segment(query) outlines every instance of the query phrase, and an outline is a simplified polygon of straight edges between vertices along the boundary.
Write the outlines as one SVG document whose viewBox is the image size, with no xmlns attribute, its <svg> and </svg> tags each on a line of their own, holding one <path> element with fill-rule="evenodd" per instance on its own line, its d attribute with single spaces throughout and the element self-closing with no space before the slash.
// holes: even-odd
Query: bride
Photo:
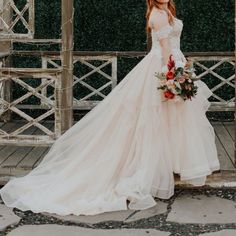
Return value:
<svg viewBox="0 0 236 236">
<path fill-rule="evenodd" d="M 205 114 L 210 104 L 208 98 L 213 94 L 203 81 L 196 81 L 198 88 L 198 94 L 192 101 L 172 102 L 162 102 L 160 90 L 157 90 L 158 83 L 154 72 L 167 71 L 168 58 L 172 54 L 176 64 L 183 67 L 187 61 L 180 49 L 180 38 L 183 26 L 182 20 L 175 18 L 175 8 L 172 0 L 147 0 L 147 29 L 152 33 L 152 49 L 144 59 L 134 67 L 112 92 L 55 142 L 40 164 L 25 176 L 17 177 L 11 177 L 7 184 L 0 190 L 1 198 L 7 206 L 24 210 L 30 210 L 36 213 L 41 212 L 56 213 L 62 215 L 91 215 L 111 211 L 131 209 L 146 209 L 157 204 L 153 197 L 168 199 L 174 194 L 174 173 L 179 174 L 180 179 L 195 186 L 201 186 L 205 184 L 206 176 L 219 169 L 219 164 L 215 142 L 215 133 Z"/>
</svg>

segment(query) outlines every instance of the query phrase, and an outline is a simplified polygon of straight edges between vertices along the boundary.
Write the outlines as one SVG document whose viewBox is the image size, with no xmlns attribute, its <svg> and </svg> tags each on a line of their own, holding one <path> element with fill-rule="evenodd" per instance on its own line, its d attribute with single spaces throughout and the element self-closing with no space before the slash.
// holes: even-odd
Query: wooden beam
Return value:
<svg viewBox="0 0 236 236">
<path fill-rule="evenodd" d="M 30 33 L 33 37 L 34 39 L 35 29 L 35 4 L 34 0 L 29 4 L 29 17 L 28 21 L 29 29 L 29 35 Z"/>
<path fill-rule="evenodd" d="M 146 33 L 147 41 L 147 51 L 149 52 L 151 50 L 152 44 L 152 40 L 151 33 L 149 32 Z"/>
<path fill-rule="evenodd" d="M 63 70 L 59 68 L 53 69 L 55 68 L 49 68 L 45 69 L 39 68 L 11 68 L 3 67 L 5 68 L 0 68 L 0 78 L 3 77 L 10 77 L 15 76 L 19 77 L 23 76 L 29 78 L 33 77 L 34 78 L 38 78 L 54 76 L 61 73 L 62 71 Z"/>
<path fill-rule="evenodd" d="M 3 58 L 5 58 L 11 55 L 12 54 L 8 51 L 6 52 L 2 52 L 2 51 L 0 53 L 0 59 Z M 2 48 L 3 47 L 1 43 L 0 46 L 0 48 Z M 1 49 L 0 49 L 1 51 L 3 49 Z"/>
<path fill-rule="evenodd" d="M 9 38 L 0 38 L 0 42 L 5 41 L 12 43 L 30 43 L 41 44 L 39 43 L 46 44 L 50 43 L 53 44 L 61 44 L 62 40 L 60 39 L 36 39 L 20 38 L 13 38 L 15 39 L 10 38 L 10 35 Z M 25 37 L 25 33 L 23 36 Z"/>
<path fill-rule="evenodd" d="M 61 114 L 61 128 L 63 133 L 70 128 L 73 124 L 73 42 L 73 26 L 74 10 L 73 6 L 74 0 L 61 0 L 62 8 L 62 48 L 61 52 L 62 64 L 63 71 L 62 72 L 61 91 L 58 91 L 60 100 L 59 107 Z"/>
<path fill-rule="evenodd" d="M 178 188 L 192 188 L 196 189 L 215 188 L 224 188 L 224 189 L 228 188 L 232 189 L 236 189 L 236 170 L 230 171 L 226 170 L 228 171 L 221 171 L 215 172 L 211 175 L 207 176 L 207 178 L 205 186 L 200 187 L 198 186 L 193 186 L 183 181 L 181 181 L 178 175 L 175 175 L 175 187 Z"/>
<path fill-rule="evenodd" d="M 2 67 L 11 67 L 11 56 L 10 56 L 12 48 L 11 42 L 7 41 L 4 39 L 3 38 L 0 44 L 0 51 L 3 58 L 4 58 Z M 11 81 L 7 80 L 0 84 L 0 96 L 6 101 L 11 103 L 12 97 Z M 10 24 L 12 16 L 12 10 L 9 5 L 8 8 L 8 9 L 2 13 L 5 20 L 7 24 Z M 10 121 L 11 117 L 11 113 L 12 112 L 8 111 L 1 116 L 1 120 L 8 121 Z M 1 7 L 3 7 L 3 1 Z"/>
<path fill-rule="evenodd" d="M 144 56 L 149 52 L 145 51 L 74 51 L 73 54 L 75 56 L 105 56 L 130 57 L 142 57 Z M 200 57 L 204 58 L 204 60 L 208 58 L 209 56 L 209 60 L 211 60 L 217 57 L 223 58 L 228 57 L 235 59 L 234 58 L 235 53 L 233 52 L 183 52 L 185 56 L 192 57 Z M 26 50 L 28 51 L 13 50 L 12 53 L 14 55 L 35 56 L 60 56 L 60 52 L 58 51 L 39 51 L 35 50 L 33 51 Z"/>
</svg>

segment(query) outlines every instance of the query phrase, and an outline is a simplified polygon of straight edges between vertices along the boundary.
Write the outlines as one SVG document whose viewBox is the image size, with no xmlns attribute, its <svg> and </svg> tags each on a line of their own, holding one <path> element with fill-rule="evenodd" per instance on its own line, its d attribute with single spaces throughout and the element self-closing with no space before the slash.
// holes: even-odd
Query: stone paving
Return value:
<svg viewBox="0 0 236 236">
<path fill-rule="evenodd" d="M 19 223 L 19 222 L 21 218 L 16 215 L 13 213 L 13 209 L 11 208 L 9 208 L 2 204 L 0 204 L 0 231 L 2 231 L 10 225 Z"/>
<path fill-rule="evenodd" d="M 12 209 L 7 207 L 0 200 L 0 236 L 31 236 L 33 231 L 33 236 L 44 236 L 49 235 L 64 236 L 73 236 L 77 235 L 86 236 L 146 236 L 176 236 L 180 235 L 223 236 L 236 236 L 236 190 L 232 189 L 209 190 L 205 189 L 188 189 L 184 190 L 177 189 L 174 196 L 167 200 L 162 200 L 156 199 L 157 205 L 149 209 L 137 211 L 132 210 L 111 212 L 104 213 L 92 216 L 76 216 L 72 215 L 66 216 L 61 216 L 56 214 L 42 213 L 35 213 L 28 211 L 23 212 L 16 208 Z"/>
<path fill-rule="evenodd" d="M 32 236 L 32 232 L 34 232 L 34 236 L 43 236 L 47 235 L 64 236 L 79 236 L 77 235 L 86 236 L 122 236 L 141 236 L 145 235 L 152 236 L 168 236 L 171 234 L 167 232 L 162 232 L 157 230 L 149 229 L 151 230 L 138 229 L 140 230 L 134 229 L 122 229 L 124 230 L 116 229 L 108 230 L 100 229 L 96 230 L 92 229 L 88 229 L 80 227 L 72 226 L 47 225 L 34 226 L 36 225 L 30 226 L 26 225 L 19 228 L 17 228 L 8 234 L 10 236 Z"/>
<path fill-rule="evenodd" d="M 181 223 L 196 223 L 200 224 L 217 223 L 236 223 L 236 202 L 218 197 L 214 196 L 209 196 L 199 195 L 193 196 L 189 195 L 185 195 L 177 198 L 173 203 L 171 212 L 168 214 L 167 221 L 171 221 Z"/>
</svg>

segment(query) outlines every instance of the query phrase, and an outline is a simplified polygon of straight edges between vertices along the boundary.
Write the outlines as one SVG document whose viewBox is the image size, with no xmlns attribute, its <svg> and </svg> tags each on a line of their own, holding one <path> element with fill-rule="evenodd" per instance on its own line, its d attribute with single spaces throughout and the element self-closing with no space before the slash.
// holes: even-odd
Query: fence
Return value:
<svg viewBox="0 0 236 236">
<path fill-rule="evenodd" d="M 26 123 L 22 127 L 10 132 L 6 132 L 0 129 L 0 141 L 2 144 L 35 145 L 51 145 L 63 132 L 61 124 L 62 120 L 62 97 L 59 95 L 62 88 L 62 69 L 59 52 L 20 52 L 14 52 L 17 54 L 32 56 L 41 56 L 42 68 L 8 68 L 4 67 L 0 68 L 1 97 L 0 102 L 1 107 L 0 116 L 4 116 L 7 112 L 15 113 L 19 119 L 23 119 Z M 78 83 L 89 90 L 88 94 L 80 98 L 73 96 L 73 110 L 90 110 L 101 101 L 91 99 L 94 94 L 98 95 L 102 100 L 107 96 L 101 91 L 110 85 L 110 91 L 116 87 L 117 83 L 117 59 L 123 56 L 136 57 L 143 57 L 147 52 L 74 52 L 73 64 L 80 63 L 88 67 L 90 71 L 79 77 L 74 71 L 73 78 L 73 88 L 71 88 L 71 93 L 75 94 Z M 220 96 L 217 91 L 226 85 L 234 90 L 235 77 L 234 72 L 234 57 L 232 53 L 189 53 L 185 55 L 194 61 L 195 66 L 201 68 L 201 72 L 196 75 L 204 81 L 208 75 L 215 76 L 220 82 L 212 87 L 214 101 L 212 101 L 209 111 L 233 111 L 235 106 L 235 96 L 231 97 L 227 99 Z M 9 95 L 4 94 L 4 85 L 6 81 L 9 81 L 17 87 L 23 88 L 25 92 L 16 97 L 11 101 L 9 101 Z M 87 83 L 86 79 L 95 74 L 102 76 L 106 79 L 105 83 L 101 84 L 99 88 L 94 88 L 93 85 Z M 34 126 L 43 131 L 44 135 L 25 135 L 23 132 L 32 126 Z M 230 76 L 224 77 L 216 71 L 221 66 L 226 67 L 231 70 Z M 42 121 L 46 120 L 49 117 L 54 120 L 54 130 L 52 131 L 43 125 Z M 32 117 L 31 112 L 37 110 L 43 110 L 43 113 L 36 117 Z M 26 101 L 31 97 L 35 98 L 35 105 Z M 110 66 L 110 74 L 106 73 L 101 69 Z M 100 62 L 99 66 L 94 66 L 93 62 Z M 3 56 L 1 65 L 4 65 L 4 60 L 7 58 Z M 34 87 L 30 84 L 35 80 Z M 205 66 L 211 62 L 210 66 Z M 27 113 L 27 110 L 32 111 Z"/>
</svg>

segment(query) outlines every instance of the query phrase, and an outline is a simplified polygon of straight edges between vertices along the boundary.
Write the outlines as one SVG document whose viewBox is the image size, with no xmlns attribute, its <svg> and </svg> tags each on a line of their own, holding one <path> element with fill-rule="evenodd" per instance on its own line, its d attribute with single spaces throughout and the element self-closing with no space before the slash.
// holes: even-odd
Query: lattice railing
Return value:
<svg viewBox="0 0 236 236">
<path fill-rule="evenodd" d="M 19 1 L 15 0 L 0 0 L 0 38 L 5 39 L 16 39 L 21 38 L 19 39 L 27 38 L 32 39 L 34 35 L 34 0 L 24 0 L 24 6 L 19 6 L 19 2 Z M 23 1 L 21 1 L 20 0 L 21 5 Z"/>
<path fill-rule="evenodd" d="M 209 98 L 211 105 L 208 111 L 233 111 L 235 106 L 235 66 L 234 68 L 235 60 L 234 56 L 221 54 L 219 55 L 212 53 L 212 55 L 202 55 L 194 56 L 189 53 L 188 58 L 194 61 L 195 68 L 197 69 L 197 74 L 200 79 L 207 84 L 213 93 L 212 97 Z M 117 83 L 117 60 L 119 53 L 109 53 L 102 55 L 101 51 L 101 55 L 83 56 L 78 55 L 74 56 L 74 66 L 78 61 L 87 66 L 92 70 L 79 77 L 75 73 L 74 78 L 74 91 L 76 91 L 76 84 L 78 83 L 91 91 L 86 95 L 78 100 L 75 95 L 74 102 L 74 108 L 83 109 L 91 109 L 100 101 L 88 100 L 94 94 L 101 96 L 102 99 L 106 96 L 99 92 L 107 85 L 104 85 L 97 89 L 93 88 L 96 78 L 92 82 L 90 85 L 86 83 L 86 79 L 95 73 L 99 73 L 103 75 L 102 68 L 111 62 L 112 66 L 112 70 L 111 75 L 107 75 L 108 85 L 111 84 L 113 89 Z M 60 61 L 58 57 L 52 56 L 50 57 L 42 56 L 43 65 L 43 69 L 51 66 L 56 68 L 60 67 Z M 133 57 L 142 56 L 145 54 L 131 53 L 127 52 L 127 53 L 120 52 L 121 56 L 126 56 Z M 88 62 L 98 60 L 106 60 L 97 67 Z M 83 55 L 87 53 L 84 51 Z"/>
<path fill-rule="evenodd" d="M 30 145 L 51 145 L 62 133 L 62 112 L 63 108 L 61 107 L 62 101 L 61 72 L 62 70 L 60 58 L 59 56 L 44 57 L 42 59 L 42 68 L 8 68 L 4 67 L 4 63 L 0 63 L 0 83 L 2 92 L 0 98 L 0 117 L 3 119 L 6 114 L 10 114 L 11 120 L 6 120 L 2 127 L 0 123 L 0 144 Z M 74 56 L 74 67 L 75 69 L 73 79 L 74 101 L 73 105 L 74 109 L 91 109 L 113 89 L 117 83 L 117 57 L 111 56 L 100 56 L 94 57 Z M 5 99 L 4 86 L 6 82 L 10 82 L 13 92 L 11 100 Z M 5 129 L 7 123 L 13 120 L 19 124 L 12 130 Z M 46 120 L 51 120 L 54 124 L 54 130 L 48 129 Z M 89 91 L 81 96 L 77 93 L 77 89 L 84 89 L 85 88 Z M 94 86 L 97 80 L 103 78 L 103 84 L 98 87 Z M 36 135 L 31 133 L 32 128 L 37 129 Z M 92 98 L 95 94 L 100 100 Z M 83 71 L 80 70 L 84 66 Z M 106 93 L 103 91 L 107 89 Z"/>
<path fill-rule="evenodd" d="M 0 128 L 0 144 L 7 144 L 12 143 L 22 145 L 31 145 L 34 143 L 38 145 L 47 145 L 53 143 L 55 139 L 61 135 L 61 122 L 60 103 L 61 77 L 61 70 L 55 69 L 47 69 L 47 70 L 27 68 L 28 69 L 6 68 L 0 68 L 0 83 L 10 80 L 15 91 L 11 102 L 7 101 L 2 97 L 0 99 L 0 117 L 6 112 L 10 111 L 15 120 L 24 121 L 22 126 L 18 127 L 10 132 Z M 48 107 L 39 114 L 30 111 L 32 101 L 36 102 L 43 101 Z M 54 99 L 48 98 L 41 93 L 42 89 L 52 84 L 54 88 Z M 43 125 L 43 120 L 50 118 L 55 122 L 54 128 L 52 131 Z M 34 127 L 41 131 L 42 135 L 26 135 L 25 133 L 30 127 Z M 48 80 L 43 85 L 41 82 L 42 77 Z M 26 110 L 21 108 L 25 106 Z"/>
<path fill-rule="evenodd" d="M 90 109 L 100 102 L 100 100 L 105 98 L 108 93 L 117 85 L 117 57 L 111 56 L 75 56 L 73 61 L 74 65 L 73 86 L 74 100 L 73 105 L 74 109 Z M 42 67 L 45 68 L 51 67 L 56 68 L 60 68 L 61 66 L 59 57 L 42 57 Z M 52 85 L 44 87 L 46 88 L 42 91 L 45 97 L 47 95 L 47 89 Z M 77 91 L 83 89 L 88 90 L 82 94 Z M 96 83 L 98 83 L 99 79 L 100 84 L 95 87 Z M 41 82 L 43 83 L 46 81 L 45 79 Z M 102 92 L 106 90 L 106 93 Z M 51 95 L 51 97 L 55 95 Z"/>
<path fill-rule="evenodd" d="M 0 142 L 5 145 L 10 143 L 26 145 L 47 145 L 52 143 L 62 134 L 61 123 L 61 91 L 66 88 L 61 88 L 61 74 L 62 68 L 59 54 L 47 53 L 40 52 L 39 56 L 42 58 L 42 68 L 35 69 L 29 68 L 22 69 L 12 68 L 0 68 L 0 84 L 4 89 L 4 82 L 11 81 L 13 88 L 13 99 L 4 99 L 5 93 L 1 94 L 0 103 L 0 117 L 2 117 L 8 112 L 12 114 L 12 120 L 24 120 L 24 124 L 16 129 L 9 132 L 0 129 Z M 102 54 L 85 56 L 86 51 L 80 54 L 78 51 L 74 56 L 74 67 L 73 86 L 74 98 L 73 109 L 91 109 L 109 94 L 117 85 L 117 58 L 122 56 L 137 57 L 144 57 L 142 53 L 131 55 L 128 53 L 110 53 L 110 55 Z M 204 81 L 213 92 L 213 96 L 210 98 L 211 104 L 210 111 L 234 111 L 235 107 L 235 85 L 234 56 L 188 56 L 194 61 L 198 77 Z M 34 135 L 27 133 L 27 129 L 35 127 L 41 131 L 42 135 Z M 44 121 L 50 119 L 55 123 L 54 130 L 49 129 L 44 125 Z"/>
<path fill-rule="evenodd" d="M 192 56 L 188 58 L 191 58 L 194 62 L 195 67 L 197 70 L 197 75 L 200 79 L 206 83 L 213 93 L 211 100 L 211 104 L 210 111 L 227 111 L 235 109 L 235 58 L 232 56 L 207 56 L 209 57 L 203 56 Z"/>
</svg>

